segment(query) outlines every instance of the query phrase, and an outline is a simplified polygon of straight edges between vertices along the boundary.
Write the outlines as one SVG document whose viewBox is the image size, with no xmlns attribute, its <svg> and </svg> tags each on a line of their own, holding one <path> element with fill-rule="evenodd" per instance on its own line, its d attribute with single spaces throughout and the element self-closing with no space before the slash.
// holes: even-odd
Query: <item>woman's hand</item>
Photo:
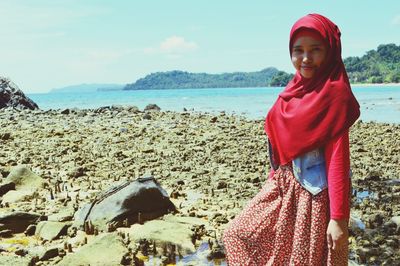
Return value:
<svg viewBox="0 0 400 266">
<path fill-rule="evenodd" d="M 331 219 L 328 225 L 327 232 L 327 238 L 328 248 L 331 249 L 335 250 L 339 249 L 346 244 L 347 244 L 348 238 L 348 224 L 347 220 L 343 219 L 344 220 L 337 220 Z"/>
</svg>

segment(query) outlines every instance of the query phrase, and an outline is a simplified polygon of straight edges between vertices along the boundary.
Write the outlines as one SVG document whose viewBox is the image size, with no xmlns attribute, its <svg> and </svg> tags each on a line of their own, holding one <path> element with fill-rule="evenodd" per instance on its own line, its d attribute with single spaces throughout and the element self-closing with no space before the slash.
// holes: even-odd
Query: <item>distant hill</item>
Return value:
<svg viewBox="0 0 400 266">
<path fill-rule="evenodd" d="M 116 84 L 81 84 L 77 85 L 75 85 L 59 88 L 53 89 L 49 92 L 55 93 L 64 92 L 92 92 L 99 91 L 118 90 L 122 90 L 122 88 L 126 85 Z"/>
<path fill-rule="evenodd" d="M 383 44 L 378 46 L 377 50 L 371 50 L 361 57 L 349 57 L 343 60 L 351 83 L 400 83 L 400 47 L 395 44 Z"/>
<path fill-rule="evenodd" d="M 138 80 L 134 83 L 126 85 L 123 90 L 134 90 L 157 89 L 176 89 L 199 88 L 222 88 L 227 87 L 231 88 L 238 87 L 255 87 L 278 86 L 283 86 L 288 82 L 292 75 L 278 70 L 275 68 L 271 67 L 255 72 L 239 72 L 218 74 L 196 73 L 191 73 L 177 70 L 173 71 L 152 73 Z"/>
</svg>

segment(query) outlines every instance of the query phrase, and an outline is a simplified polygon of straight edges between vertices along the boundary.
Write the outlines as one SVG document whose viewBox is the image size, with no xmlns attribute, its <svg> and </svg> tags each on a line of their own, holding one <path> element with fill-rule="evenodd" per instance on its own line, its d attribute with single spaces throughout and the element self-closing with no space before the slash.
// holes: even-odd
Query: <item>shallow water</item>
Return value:
<svg viewBox="0 0 400 266">
<path fill-rule="evenodd" d="M 207 259 L 207 255 L 211 252 L 209 246 L 207 242 L 203 242 L 198 248 L 195 253 L 185 256 L 181 257 L 177 255 L 175 258 L 175 262 L 166 265 L 191 265 L 214 266 L 226 266 L 227 264 L 225 259 L 217 259 L 211 260 Z M 144 262 L 145 266 L 154 266 L 163 265 L 161 257 L 157 256 L 148 256 Z"/>
<path fill-rule="evenodd" d="M 263 119 L 281 91 L 281 87 L 264 87 L 262 88 L 225 88 L 203 89 L 181 89 L 159 90 L 116 91 L 70 93 L 58 93 L 28 94 L 28 96 L 38 104 L 40 108 L 45 110 L 52 109 L 77 108 L 96 108 L 104 106 L 119 105 L 134 105 L 142 109 L 148 104 L 153 103 L 157 104 L 162 110 L 181 111 L 185 108 L 189 110 L 214 113 L 224 111 L 228 113 L 246 116 L 251 119 Z M 392 123 L 400 123 L 400 85 L 390 87 L 386 86 L 360 87 L 354 86 L 353 91 L 361 106 L 361 119 L 364 121 L 372 121 Z"/>
</svg>

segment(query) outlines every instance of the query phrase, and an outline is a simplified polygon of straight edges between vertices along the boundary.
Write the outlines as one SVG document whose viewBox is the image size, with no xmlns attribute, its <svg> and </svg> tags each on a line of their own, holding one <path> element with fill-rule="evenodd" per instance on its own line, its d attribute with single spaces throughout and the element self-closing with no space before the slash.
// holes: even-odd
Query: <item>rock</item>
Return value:
<svg viewBox="0 0 400 266">
<path fill-rule="evenodd" d="M 35 213 L 19 212 L 11 212 L 13 213 L 4 214 L 0 216 L 0 224 L 2 224 L 2 228 L 0 229 L 9 229 L 14 233 L 21 233 L 25 231 L 29 225 L 34 224 L 35 224 L 41 220 L 47 219 L 48 218 Z"/>
<path fill-rule="evenodd" d="M 112 188 L 97 196 L 95 200 L 91 203 L 86 205 L 75 214 L 75 221 L 74 225 L 83 228 L 85 222 L 90 220 L 92 224 L 102 230 L 106 230 L 111 223 L 116 226 L 120 226 L 126 221 L 128 224 L 139 223 L 156 218 L 171 211 L 175 211 L 175 207 L 169 199 L 167 192 L 161 187 L 153 177 L 145 177 L 130 181 L 124 182 L 118 186 Z"/>
<path fill-rule="evenodd" d="M 7 132 L 3 133 L 0 133 L 0 139 L 4 141 L 10 140 L 12 137 L 11 138 L 11 133 Z"/>
<path fill-rule="evenodd" d="M 151 243 L 155 242 L 157 247 L 161 248 L 167 245 L 177 246 L 177 250 L 182 255 L 190 254 L 196 251 L 193 240 L 197 238 L 196 233 L 192 229 L 198 226 L 204 226 L 204 221 L 198 218 L 184 217 L 178 217 L 171 215 L 167 215 L 161 220 L 154 220 L 146 222 L 142 225 L 138 224 L 134 224 L 129 228 L 119 228 L 118 230 L 129 234 L 129 236 L 133 244 L 138 242 L 144 239 Z M 162 254 L 162 251 L 158 252 Z"/>
<path fill-rule="evenodd" d="M 217 189 L 220 189 L 227 188 L 228 184 L 227 186 L 227 182 L 223 181 L 219 181 L 217 185 Z"/>
<path fill-rule="evenodd" d="M 68 254 L 60 261 L 59 266 L 80 265 L 89 265 L 93 266 L 98 265 L 98 266 L 109 265 L 120 265 L 124 255 L 129 251 L 122 242 L 121 238 L 115 233 L 111 233 L 96 237 L 93 241 L 83 246 L 77 250 L 73 253 Z"/>
<path fill-rule="evenodd" d="M 151 120 L 151 115 L 149 113 L 145 113 L 143 116 L 143 119 L 147 120 Z"/>
<path fill-rule="evenodd" d="M 71 221 L 73 218 L 75 211 L 73 208 L 74 207 L 69 206 L 59 210 L 59 212 L 49 215 L 48 218 L 49 221 L 55 221 L 60 222 Z"/>
<path fill-rule="evenodd" d="M 29 250 L 29 254 L 33 257 L 37 257 L 39 261 L 46 261 L 59 255 L 59 249 L 56 247 L 49 247 L 37 246 L 33 248 L 30 248 Z"/>
<path fill-rule="evenodd" d="M 393 216 L 391 219 L 391 221 L 395 223 L 397 226 L 398 227 L 400 227 L 400 216 Z"/>
<path fill-rule="evenodd" d="M 31 200 L 34 196 L 35 192 L 34 190 L 17 190 L 19 191 L 12 190 L 5 194 L 2 201 L 4 203 L 13 203 L 21 201 L 27 201 Z"/>
<path fill-rule="evenodd" d="M 15 183 L 15 190 L 8 191 L 3 197 L 3 203 L 12 203 L 14 202 L 30 200 L 37 192 L 43 185 L 45 181 L 40 177 L 32 172 L 30 169 L 23 165 L 20 165 L 13 168 L 7 177 L 5 182 L 9 183 Z M 13 185 L 9 185 L 8 189 L 9 188 Z"/>
<path fill-rule="evenodd" d="M 61 114 L 65 114 L 66 115 L 70 114 L 71 110 L 70 112 L 70 109 L 66 108 L 68 109 L 61 110 L 60 113 Z"/>
<path fill-rule="evenodd" d="M 148 104 L 144 109 L 144 111 L 160 111 L 161 109 L 160 107 L 155 104 Z"/>
<path fill-rule="evenodd" d="M 51 241 L 58 238 L 59 236 L 68 234 L 67 233 L 68 227 L 72 224 L 68 223 L 50 221 L 42 221 L 37 224 L 35 232 L 35 236 L 39 237 L 43 239 Z"/>
<path fill-rule="evenodd" d="M 0 77 L 0 108 L 12 107 L 20 109 L 29 109 L 31 110 L 38 109 L 38 105 L 35 103 L 30 99 L 20 90 L 16 84 L 15 84 L 10 80 L 8 78 Z"/>
<path fill-rule="evenodd" d="M 136 106 L 128 106 L 127 109 L 127 111 L 132 113 L 136 113 L 140 112 L 139 108 Z"/>
<path fill-rule="evenodd" d="M 25 266 L 29 266 L 33 264 L 31 264 L 32 258 L 28 256 L 23 257 L 15 255 L 10 255 L 6 254 L 8 255 L 1 255 L 0 258 L 0 265 L 12 265 Z"/>
<path fill-rule="evenodd" d="M 34 235 L 36 230 L 36 225 L 32 224 L 28 226 L 24 232 L 25 235 L 30 236 Z"/>
<path fill-rule="evenodd" d="M 1 230 L 0 233 L 0 237 L 5 238 L 13 237 L 12 236 L 13 234 L 11 230 L 9 229 L 4 229 L 6 230 Z"/>
<path fill-rule="evenodd" d="M 17 190 L 22 189 L 27 189 L 32 190 L 40 188 L 43 185 L 44 181 L 41 177 L 35 174 L 27 167 L 23 165 L 20 165 L 13 168 L 8 176 L 7 175 L 6 181 L 12 183 L 10 182 L 15 183 L 15 186 Z"/>
<path fill-rule="evenodd" d="M 0 184 L 0 197 L 2 196 L 11 190 L 15 190 L 15 183 L 13 182 L 6 182 L 2 184 Z"/>
</svg>

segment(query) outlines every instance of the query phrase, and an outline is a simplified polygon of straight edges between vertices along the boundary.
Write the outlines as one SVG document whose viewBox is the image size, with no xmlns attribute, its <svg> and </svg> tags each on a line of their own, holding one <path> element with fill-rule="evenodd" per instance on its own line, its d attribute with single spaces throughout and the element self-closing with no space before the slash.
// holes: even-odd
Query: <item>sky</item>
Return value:
<svg viewBox="0 0 400 266">
<path fill-rule="evenodd" d="M 319 13 L 326 16 L 338 25 L 342 33 L 342 57 L 361 56 L 382 44 L 394 43 L 400 46 L 400 0 L 373 1 L 369 0 L 337 0 L 333 1 L 287 0 L 272 1 L 264 0 L 168 0 L 21 0 L 0 0 L 0 76 L 8 77 L 26 93 L 41 93 L 57 88 L 86 83 L 112 83 L 121 84 L 132 83 L 150 73 L 163 71 L 178 70 L 191 72 L 222 73 L 240 71 L 258 71 L 271 66 L 287 72 L 294 72 L 289 56 L 288 45 L 290 28 L 297 19 L 309 13 Z"/>
</svg>

